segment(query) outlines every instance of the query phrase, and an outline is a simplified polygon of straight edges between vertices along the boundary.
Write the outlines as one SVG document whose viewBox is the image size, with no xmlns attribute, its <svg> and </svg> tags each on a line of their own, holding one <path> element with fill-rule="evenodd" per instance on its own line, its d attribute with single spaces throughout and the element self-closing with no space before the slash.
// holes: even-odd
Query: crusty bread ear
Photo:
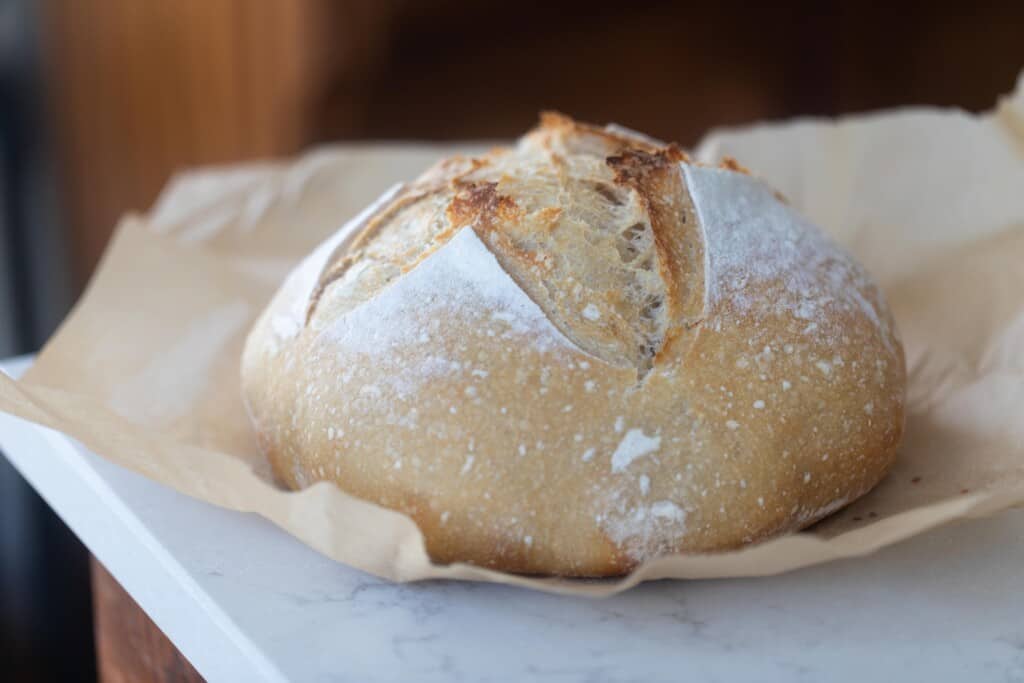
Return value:
<svg viewBox="0 0 1024 683">
<path fill-rule="evenodd" d="M 299 266 L 255 325 L 243 353 L 242 380 L 257 434 L 279 478 L 293 488 L 328 479 L 355 495 L 409 514 L 419 525 L 435 560 L 471 562 L 510 571 L 585 576 L 616 575 L 659 553 L 720 551 L 804 527 L 864 493 L 878 482 L 894 459 L 903 428 L 905 372 L 902 348 L 882 295 L 852 259 L 731 159 L 720 168 L 696 167 L 678 148 L 622 129 L 598 128 L 549 112 L 516 146 L 475 158 L 448 158 L 366 211 Z"/>
</svg>

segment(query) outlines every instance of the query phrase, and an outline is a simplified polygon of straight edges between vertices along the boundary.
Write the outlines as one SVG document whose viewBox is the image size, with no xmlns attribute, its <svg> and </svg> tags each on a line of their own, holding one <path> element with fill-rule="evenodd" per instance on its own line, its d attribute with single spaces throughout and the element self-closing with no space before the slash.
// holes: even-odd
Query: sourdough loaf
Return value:
<svg viewBox="0 0 1024 683">
<path fill-rule="evenodd" d="M 903 428 L 905 373 L 902 347 L 884 298 L 861 266 L 762 183 L 731 161 L 718 168 L 693 164 L 679 149 L 618 128 L 596 128 L 551 113 L 514 146 L 476 158 L 447 158 L 409 184 L 392 189 L 318 248 L 295 269 L 251 331 L 242 360 L 243 389 L 261 445 L 282 482 L 297 489 L 325 479 L 354 495 L 409 514 L 423 531 L 430 555 L 439 562 L 463 561 L 514 572 L 579 576 L 615 576 L 658 554 L 723 551 L 805 527 L 865 493 L 879 481 L 893 461 Z"/>
</svg>

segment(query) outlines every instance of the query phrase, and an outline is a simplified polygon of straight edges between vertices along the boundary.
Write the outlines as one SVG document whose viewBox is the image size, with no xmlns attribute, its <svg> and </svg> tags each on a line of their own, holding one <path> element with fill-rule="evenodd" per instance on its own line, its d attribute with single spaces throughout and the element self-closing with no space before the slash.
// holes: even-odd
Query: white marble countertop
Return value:
<svg viewBox="0 0 1024 683">
<path fill-rule="evenodd" d="M 255 515 L 226 511 L 183 496 L 99 458 L 56 433 L 0 413 L 0 448 L 192 663 L 210 681 L 663 681 L 1024 681 L 1024 509 L 948 527 L 866 558 L 845 561 L 771 578 L 647 584 L 608 600 L 570 599 L 491 585 L 443 582 L 394 585 L 330 561 Z M 16 375 L 28 361 L 19 359 L 0 364 L 0 368 Z"/>
</svg>

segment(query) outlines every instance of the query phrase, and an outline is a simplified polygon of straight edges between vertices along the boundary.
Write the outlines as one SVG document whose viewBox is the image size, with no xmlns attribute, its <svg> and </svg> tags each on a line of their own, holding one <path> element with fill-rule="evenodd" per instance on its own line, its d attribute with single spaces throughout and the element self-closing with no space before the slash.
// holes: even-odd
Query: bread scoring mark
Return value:
<svg viewBox="0 0 1024 683">
<path fill-rule="evenodd" d="M 680 299 L 679 291 L 702 290 L 701 263 L 693 264 L 688 252 L 702 253 L 702 244 L 681 244 L 700 238 L 682 205 L 688 205 L 683 184 L 670 170 L 686 156 L 675 146 L 664 147 L 631 135 L 577 123 L 566 117 L 550 113 L 542 116 L 542 125 L 511 150 L 498 150 L 481 159 L 452 159 L 437 164 L 370 220 L 344 250 L 336 250 L 311 296 L 303 323 L 309 324 L 328 288 L 338 287 L 331 310 L 356 304 L 410 271 L 464 227 L 472 227 L 494 253 L 504 269 L 574 344 L 612 365 L 636 367 L 639 386 L 660 356 L 699 322 L 701 312 Z M 613 278 L 597 278 L 595 270 L 611 246 L 622 264 L 607 264 Z"/>
<path fill-rule="evenodd" d="M 640 197 L 649 219 L 649 227 L 654 243 L 657 270 L 665 286 L 665 298 L 648 300 L 641 305 L 640 318 L 654 324 L 641 354 L 641 361 L 638 368 L 638 381 L 642 381 L 660 359 L 667 357 L 672 343 L 698 324 L 703 312 L 703 252 L 702 234 L 687 219 L 686 187 L 679 177 L 677 168 L 689 158 L 674 144 L 653 151 L 626 149 L 621 154 L 607 157 L 606 164 L 614 171 L 616 184 L 633 189 Z M 624 260 L 632 260 L 634 250 L 630 248 L 638 230 L 646 230 L 647 226 L 640 224 L 629 227 L 626 248 L 622 252 Z M 654 266 L 641 263 L 641 268 Z"/>
<path fill-rule="evenodd" d="M 306 325 L 312 317 L 323 293 L 329 285 L 343 277 L 349 268 L 359 261 L 360 255 L 359 251 L 387 221 L 402 210 L 415 204 L 438 192 L 440 188 L 432 188 L 427 192 L 408 191 L 395 195 L 391 201 L 379 204 L 376 211 L 365 216 L 363 220 L 350 231 L 350 239 L 345 240 L 336 247 L 328 260 L 328 264 L 322 271 L 315 288 L 310 295 L 303 324 Z"/>
<path fill-rule="evenodd" d="M 361 212 L 325 240 L 290 272 L 277 298 L 272 305 L 270 313 L 273 327 L 279 341 L 287 341 L 293 338 L 307 322 L 310 305 L 319 288 L 319 282 L 337 254 L 344 251 L 351 242 L 368 223 L 391 203 L 397 195 L 405 189 L 405 185 L 400 183 L 391 187 Z"/>
<path fill-rule="evenodd" d="M 467 158 L 457 155 L 440 160 L 411 185 L 397 184 L 341 230 L 345 231 L 345 238 L 335 245 L 322 268 L 315 286 L 307 298 L 303 326 L 309 323 L 324 292 L 330 285 L 344 277 L 350 268 L 368 257 L 366 252 L 380 233 L 394 221 L 398 215 L 434 198 L 469 174 L 487 166 L 491 161 L 480 158 Z M 402 272 L 408 271 L 455 234 L 453 227 L 436 235 L 432 245 L 412 244 L 405 252 L 393 255 L 391 262 L 396 264 Z"/>
<path fill-rule="evenodd" d="M 680 151 L 674 145 L 654 153 L 636 150 L 626 150 L 620 155 L 607 157 L 606 162 L 615 174 L 615 183 L 633 188 L 638 193 L 650 219 L 650 229 L 653 239 L 658 271 L 665 285 L 666 301 L 651 302 L 647 305 L 660 307 L 664 302 L 669 318 L 679 317 L 681 303 L 680 290 L 682 285 L 673 260 L 675 256 L 672 246 L 673 233 L 678 231 L 679 213 L 667 210 L 665 197 L 679 186 L 671 187 L 671 175 L 668 171 L 684 158 Z M 651 364 L 664 339 L 664 328 L 661 334 L 651 340 L 651 347 L 644 359 Z M 631 245 L 636 239 L 637 234 L 646 230 L 646 225 L 635 224 L 627 228 L 627 244 Z M 636 253 L 627 247 L 623 259 L 629 262 Z M 651 318 L 653 310 L 647 308 L 647 317 Z M 651 369 L 648 364 L 643 374 Z"/>
<path fill-rule="evenodd" d="M 538 350 L 545 353 L 563 349 L 584 353 L 555 326 L 542 311 L 502 268 L 495 257 L 472 229 L 460 229 L 453 238 L 422 261 L 419 266 L 351 310 L 341 315 L 321 331 L 316 344 L 324 353 L 333 354 L 332 349 L 341 349 L 347 358 L 359 357 L 372 366 L 389 368 L 384 378 L 389 390 L 367 398 L 385 401 L 414 394 L 426 382 L 441 374 L 466 371 L 461 362 L 445 356 L 445 347 L 437 343 L 443 336 L 441 326 L 453 326 L 456 319 L 465 318 L 479 325 L 488 323 L 480 319 L 482 311 L 503 330 L 498 339 L 529 340 Z M 487 367 L 481 367 L 476 374 L 489 373 Z"/>
</svg>

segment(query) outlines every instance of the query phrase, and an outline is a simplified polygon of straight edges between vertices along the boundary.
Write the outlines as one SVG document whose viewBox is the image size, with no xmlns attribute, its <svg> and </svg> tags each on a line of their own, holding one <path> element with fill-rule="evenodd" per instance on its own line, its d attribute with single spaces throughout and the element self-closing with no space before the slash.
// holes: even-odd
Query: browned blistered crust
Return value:
<svg viewBox="0 0 1024 683">
<path fill-rule="evenodd" d="M 496 229 L 504 222 L 521 219 L 522 212 L 511 197 L 498 194 L 496 182 L 464 183 L 454 179 L 453 184 L 459 190 L 447 209 L 447 214 L 454 230 L 472 224 L 480 233 Z"/>
</svg>

